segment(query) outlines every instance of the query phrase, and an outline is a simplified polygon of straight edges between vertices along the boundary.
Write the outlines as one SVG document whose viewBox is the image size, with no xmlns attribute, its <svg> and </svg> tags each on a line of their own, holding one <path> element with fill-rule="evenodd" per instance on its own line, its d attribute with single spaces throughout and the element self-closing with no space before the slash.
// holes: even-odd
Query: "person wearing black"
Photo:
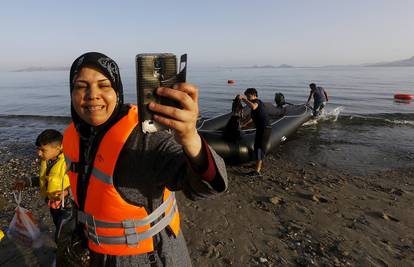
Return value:
<svg viewBox="0 0 414 267">
<path fill-rule="evenodd" d="M 265 156 L 263 144 L 265 129 L 270 125 L 268 115 L 266 111 L 263 103 L 258 97 L 257 90 L 254 88 L 247 88 L 244 93 L 245 96 L 240 95 L 239 98 L 251 108 L 251 117 L 256 127 L 256 131 L 254 149 L 255 154 L 256 158 L 256 162 L 255 171 L 251 172 L 250 175 L 255 176 L 259 176 L 262 168 L 264 156 Z"/>
</svg>

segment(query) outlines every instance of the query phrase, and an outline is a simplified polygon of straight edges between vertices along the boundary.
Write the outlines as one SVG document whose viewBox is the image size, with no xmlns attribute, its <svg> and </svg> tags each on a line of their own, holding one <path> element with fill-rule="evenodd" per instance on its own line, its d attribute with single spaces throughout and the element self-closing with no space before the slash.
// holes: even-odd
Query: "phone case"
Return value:
<svg viewBox="0 0 414 267">
<path fill-rule="evenodd" d="M 139 119 L 141 124 L 142 133 L 150 133 L 167 129 L 167 127 L 153 120 L 153 112 L 148 109 L 149 103 L 154 102 L 164 105 L 172 106 L 180 108 L 179 104 L 175 101 L 164 97 L 159 97 L 155 92 L 156 88 L 161 87 L 173 87 L 174 84 L 180 82 L 185 82 L 186 78 L 186 65 L 187 59 L 186 54 L 181 56 L 180 65 L 180 72 L 177 74 L 177 60 L 175 55 L 170 53 L 146 53 L 144 54 L 137 54 L 136 59 L 137 94 L 138 98 Z"/>
</svg>

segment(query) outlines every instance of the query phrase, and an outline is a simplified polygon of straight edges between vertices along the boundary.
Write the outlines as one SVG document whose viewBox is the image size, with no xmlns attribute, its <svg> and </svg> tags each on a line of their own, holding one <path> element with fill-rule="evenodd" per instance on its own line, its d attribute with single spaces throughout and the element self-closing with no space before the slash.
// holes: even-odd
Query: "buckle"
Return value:
<svg viewBox="0 0 414 267">
<path fill-rule="evenodd" d="M 100 245 L 99 238 L 99 237 L 96 231 L 96 225 L 94 216 L 88 216 L 86 213 L 85 215 L 85 219 L 86 233 L 88 238 L 92 240 L 95 244 Z M 92 222 L 89 221 L 91 217 L 92 221 Z"/>
<path fill-rule="evenodd" d="M 128 247 L 138 247 L 139 245 L 138 239 L 138 235 L 136 233 L 134 234 L 126 235 L 126 240 Z"/>
<path fill-rule="evenodd" d="M 133 235 L 137 234 L 137 233 L 135 229 L 136 228 L 128 228 L 124 229 L 124 231 L 126 236 Z"/>
<path fill-rule="evenodd" d="M 99 239 L 98 235 L 96 231 L 96 225 L 94 216 L 92 216 L 94 227 L 93 225 L 94 234 L 96 235 L 96 239 L 98 240 L 96 240 L 98 245 L 100 245 Z"/>
<path fill-rule="evenodd" d="M 135 221 L 133 220 L 123 220 L 122 223 L 123 228 L 127 229 L 128 228 L 133 228 L 137 227 L 135 225 Z"/>
</svg>

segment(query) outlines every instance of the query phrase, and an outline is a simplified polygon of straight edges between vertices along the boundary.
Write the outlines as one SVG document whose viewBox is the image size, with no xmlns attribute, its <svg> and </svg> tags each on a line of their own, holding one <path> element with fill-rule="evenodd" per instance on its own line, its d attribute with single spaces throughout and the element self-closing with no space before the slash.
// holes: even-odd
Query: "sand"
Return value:
<svg viewBox="0 0 414 267">
<path fill-rule="evenodd" d="M 414 168 L 395 169 L 364 176 L 353 175 L 344 171 L 328 169 L 318 162 L 297 162 L 283 159 L 276 153 L 266 158 L 263 177 L 251 177 L 244 175 L 252 169 L 252 164 L 228 167 L 229 183 L 229 191 L 213 199 L 195 202 L 189 201 L 179 194 L 179 207 L 182 219 L 182 229 L 186 238 L 194 266 L 414 266 Z M 37 187 L 28 187 L 23 190 L 23 206 L 31 210 L 39 220 L 44 246 L 39 249 L 33 249 L 17 244 L 6 237 L 0 243 L 0 266 L 51 266 L 56 246 L 52 240 L 54 227 L 47 208 L 40 199 Z M 15 206 L 10 188 L 12 181 L 16 178 L 36 177 L 37 163 L 32 155 L 15 155 L 9 151 L 8 156 L 1 159 L 0 176 L 0 221 L 2 229 L 8 225 L 12 218 Z"/>
</svg>

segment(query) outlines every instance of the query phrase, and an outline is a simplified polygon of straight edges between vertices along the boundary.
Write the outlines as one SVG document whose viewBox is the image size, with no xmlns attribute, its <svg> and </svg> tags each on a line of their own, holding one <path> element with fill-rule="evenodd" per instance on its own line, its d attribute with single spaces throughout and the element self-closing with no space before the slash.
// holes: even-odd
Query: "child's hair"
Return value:
<svg viewBox="0 0 414 267">
<path fill-rule="evenodd" d="M 51 144 L 59 145 L 62 144 L 63 137 L 62 135 L 59 131 L 52 129 L 47 129 L 40 133 L 36 140 L 36 143 L 35 143 L 37 147 L 40 147 L 44 145 Z"/>
<path fill-rule="evenodd" d="M 254 88 L 247 88 L 244 93 L 246 95 L 252 95 L 257 97 L 258 95 L 257 90 Z"/>
</svg>

